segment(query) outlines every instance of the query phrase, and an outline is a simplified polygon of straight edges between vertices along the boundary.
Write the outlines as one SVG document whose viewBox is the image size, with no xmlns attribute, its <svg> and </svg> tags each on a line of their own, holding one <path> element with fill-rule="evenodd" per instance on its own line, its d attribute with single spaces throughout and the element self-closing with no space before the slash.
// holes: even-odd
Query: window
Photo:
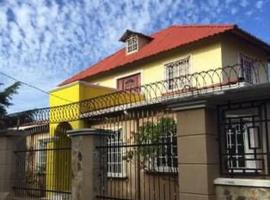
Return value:
<svg viewBox="0 0 270 200">
<path fill-rule="evenodd" d="M 139 73 L 137 74 L 136 74 L 122 78 L 118 79 L 117 82 L 117 89 L 120 90 L 128 90 L 134 88 L 136 91 L 140 89 L 137 87 L 140 87 L 141 77 L 140 73 Z"/>
<path fill-rule="evenodd" d="M 254 59 L 251 58 L 242 54 L 240 54 L 240 58 L 241 70 L 242 78 L 243 78 L 245 82 L 252 83 L 254 83 L 255 80 L 254 79 L 255 74 L 254 63 L 255 63 Z"/>
<path fill-rule="evenodd" d="M 256 153 L 259 153 L 261 148 L 260 129 L 260 125 L 256 121 L 257 116 L 256 111 L 251 109 L 246 112 L 239 110 L 235 113 L 227 114 L 226 123 L 228 125 L 226 129 L 225 128 L 226 142 L 227 168 L 230 170 L 233 170 L 233 172 L 239 172 L 237 173 L 243 172 L 247 173 L 256 171 L 260 173 L 262 165 L 260 156 L 256 155 Z"/>
<path fill-rule="evenodd" d="M 177 159 L 177 148 L 176 125 L 176 121 L 172 118 L 161 118 L 157 123 L 150 122 L 146 123 L 141 129 L 142 132 L 140 140 L 143 141 L 143 144 L 146 144 L 144 151 L 143 150 L 145 159 L 150 158 L 149 161 L 148 167 L 150 171 L 159 172 L 167 172 L 172 173 L 177 172 L 177 168 L 178 164 Z"/>
<path fill-rule="evenodd" d="M 160 143 L 163 145 L 159 148 L 158 153 L 154 160 L 154 166 L 156 171 L 161 172 L 177 172 L 178 163 L 177 162 L 177 139 L 176 135 L 170 134 L 171 135 L 161 136 L 160 141 Z"/>
<path fill-rule="evenodd" d="M 123 141 L 123 133 L 122 129 L 117 130 L 119 131 L 115 131 L 115 134 L 108 139 L 108 176 L 111 177 L 124 177 L 125 175 L 125 168 L 123 158 L 123 149 L 122 145 L 124 144 Z"/>
<path fill-rule="evenodd" d="M 190 56 L 187 57 L 167 64 L 165 64 L 166 76 L 166 80 L 168 80 L 168 89 L 174 89 L 178 88 L 180 89 L 190 85 L 190 81 L 188 80 L 188 76 L 185 76 L 189 74 L 190 66 Z M 181 79 L 176 77 L 180 77 L 181 75 Z"/>
<path fill-rule="evenodd" d="M 39 140 L 38 160 L 37 165 L 38 172 L 43 173 L 45 173 L 46 169 L 47 159 L 47 150 L 46 152 L 47 146 L 47 141 L 43 140 Z"/>
<path fill-rule="evenodd" d="M 130 53 L 138 51 L 139 46 L 138 41 L 138 36 L 136 35 L 131 35 L 127 40 L 127 45 L 126 49 L 127 53 Z"/>
</svg>

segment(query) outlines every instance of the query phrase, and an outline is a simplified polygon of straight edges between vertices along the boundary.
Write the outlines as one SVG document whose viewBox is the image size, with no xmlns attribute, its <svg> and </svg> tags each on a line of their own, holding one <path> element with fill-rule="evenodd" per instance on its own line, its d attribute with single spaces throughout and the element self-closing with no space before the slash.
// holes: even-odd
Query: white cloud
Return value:
<svg viewBox="0 0 270 200">
<path fill-rule="evenodd" d="M 257 1 L 255 5 L 256 5 L 256 8 L 261 9 L 263 5 L 263 1 L 261 0 L 262 1 Z"/>
<path fill-rule="evenodd" d="M 263 0 L 257 2 L 255 7 L 247 0 L 228 0 L 224 1 L 216 0 L 199 1 L 195 0 L 146 0 L 142 1 L 136 0 L 106 0 L 102 1 L 96 0 L 71 0 L 67 1 L 47 0 L 31 0 L 24 2 L 14 0 L 10 0 L 0 4 L 0 70 L 10 74 L 22 80 L 47 90 L 51 89 L 64 79 L 111 53 L 122 46 L 118 40 L 122 33 L 128 28 L 147 33 L 150 33 L 165 27 L 171 24 L 182 23 L 210 23 L 215 22 L 219 23 L 231 20 L 239 22 L 243 22 L 240 6 L 245 8 L 246 15 L 251 19 L 261 10 L 264 2 Z M 46 106 L 47 97 L 31 89 L 23 88 L 18 96 L 14 99 L 15 106 L 11 108 L 12 111 L 40 106 Z"/>
<path fill-rule="evenodd" d="M 240 3 L 241 6 L 243 7 L 247 7 L 249 3 L 248 0 L 241 0 Z"/>
</svg>

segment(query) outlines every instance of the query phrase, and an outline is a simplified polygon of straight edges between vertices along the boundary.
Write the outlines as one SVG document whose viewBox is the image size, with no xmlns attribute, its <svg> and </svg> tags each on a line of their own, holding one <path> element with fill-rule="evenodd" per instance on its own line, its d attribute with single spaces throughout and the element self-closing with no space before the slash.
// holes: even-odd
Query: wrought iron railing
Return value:
<svg viewBox="0 0 270 200">
<path fill-rule="evenodd" d="M 177 200 L 179 199 L 177 139 L 177 121 L 176 114 L 165 107 L 165 106 L 152 109 L 142 109 L 130 111 L 126 113 L 121 112 L 116 115 L 104 115 L 100 116 L 99 121 L 92 121 L 91 124 L 92 127 L 104 129 L 112 133 L 106 139 L 105 137 L 95 146 L 96 154 L 98 159 L 97 164 L 96 180 L 97 188 L 96 194 L 97 199 L 106 200 L 110 199 L 119 200 L 147 199 L 150 200 Z"/>
<path fill-rule="evenodd" d="M 31 110 L 20 113 L 13 114 L 13 119 L 20 119 L 20 124 L 33 122 L 46 123 L 55 123 L 75 120 L 87 118 L 100 114 L 127 109 L 133 107 L 161 103 L 176 98 L 199 96 L 200 95 L 209 93 L 210 94 L 217 91 L 233 89 L 241 87 L 247 87 L 251 85 L 256 85 L 265 83 L 269 83 L 268 67 L 266 63 L 264 64 L 261 63 L 245 68 L 238 64 L 236 65 L 212 69 L 205 71 L 197 72 L 174 78 L 155 82 L 126 90 L 118 91 L 82 101 L 61 106 L 43 108 Z"/>
</svg>

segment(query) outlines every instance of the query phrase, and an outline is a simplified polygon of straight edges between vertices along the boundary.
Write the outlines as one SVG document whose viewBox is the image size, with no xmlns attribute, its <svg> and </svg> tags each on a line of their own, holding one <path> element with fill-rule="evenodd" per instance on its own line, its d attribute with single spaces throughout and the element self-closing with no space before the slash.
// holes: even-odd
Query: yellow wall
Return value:
<svg viewBox="0 0 270 200">
<path fill-rule="evenodd" d="M 138 65 L 134 65 L 103 76 L 95 78 L 89 78 L 85 80 L 90 82 L 98 84 L 102 86 L 108 87 L 112 87 L 116 88 L 117 79 L 123 77 L 140 72 L 141 74 L 141 85 L 151 83 L 165 79 L 165 64 L 186 56 L 191 56 L 190 64 L 191 63 L 190 73 L 222 67 L 221 44 L 218 40 L 214 40 L 206 44 L 200 44 L 190 47 L 183 49 L 178 49 L 165 54 L 161 55 L 142 64 Z"/>
<path fill-rule="evenodd" d="M 77 81 L 79 82 L 72 83 L 68 85 L 60 87 L 55 89 L 50 92 L 50 99 L 49 101 L 50 107 L 59 106 L 68 104 L 91 98 L 115 91 L 112 88 L 108 87 L 102 87 L 90 84 L 86 82 L 82 81 Z"/>
<path fill-rule="evenodd" d="M 76 102 L 80 101 L 98 96 L 108 93 L 113 92 L 113 89 L 92 85 L 91 84 L 81 81 L 80 82 L 76 82 L 51 91 L 49 101 L 50 107 L 56 107 L 50 110 L 50 136 L 55 136 L 60 133 L 58 128 L 62 125 L 64 121 L 68 122 L 72 129 L 78 129 L 86 127 L 86 123 L 82 120 L 76 120 L 79 116 L 83 110 L 83 106 Z M 68 167 L 64 168 L 61 166 L 64 162 L 71 167 L 71 152 L 67 151 L 61 151 L 57 150 L 48 152 L 48 158 L 51 158 L 47 161 L 46 178 L 46 187 L 51 190 L 67 191 L 71 190 L 70 186 L 71 182 L 71 176 L 67 176 L 63 177 L 63 174 L 70 174 L 72 169 Z M 54 149 L 65 148 L 71 145 L 64 129 L 59 138 L 59 142 L 51 143 L 49 148 Z M 75 102 L 75 106 L 66 107 L 65 109 L 59 110 L 57 107 L 69 104 L 71 104 Z M 72 116 L 74 118 L 69 119 L 68 116 Z M 56 123 L 57 120 L 62 122 L 60 123 Z M 51 194 L 47 194 L 48 198 Z M 50 174 L 54 173 L 53 176 Z"/>
<path fill-rule="evenodd" d="M 227 35 L 215 38 L 182 48 L 176 49 L 155 57 L 139 64 L 130 64 L 130 65 L 106 74 L 85 79 L 85 81 L 103 86 L 117 88 L 117 79 L 136 73 L 141 73 L 141 85 L 160 81 L 165 79 L 165 64 L 183 57 L 191 56 L 190 65 L 190 73 L 200 72 L 218 68 L 239 63 L 239 54 L 242 53 L 257 59 L 266 66 L 267 61 L 267 56 L 265 51 L 260 48 L 255 46 L 232 35 Z M 217 73 L 209 73 L 204 77 L 200 76 L 197 83 L 193 80 L 191 85 L 194 87 L 203 86 L 201 85 L 207 86 L 225 81 L 221 70 L 218 70 Z M 260 78 L 267 73 L 261 72 Z"/>
<path fill-rule="evenodd" d="M 74 113 L 78 116 L 75 116 L 75 117 L 79 118 L 79 116 L 83 110 L 83 106 L 76 103 L 76 102 L 102 95 L 113 92 L 115 90 L 111 88 L 97 86 L 81 81 L 80 82 L 76 82 L 56 89 L 51 91 L 50 94 L 50 99 L 49 101 L 50 107 L 57 107 L 51 109 L 50 118 L 50 129 L 52 130 L 56 129 L 56 128 L 58 124 L 53 122 L 57 121 L 55 120 L 62 121 L 70 121 L 70 123 L 73 129 L 82 128 L 83 128 L 84 124 L 82 121 L 73 119 L 69 119 L 68 117 L 72 111 L 72 116 L 74 117 Z M 75 103 L 77 105 L 73 106 L 71 105 L 70 108 L 64 109 L 60 112 L 57 106 L 61 106 L 69 104 L 73 104 L 71 103 Z M 51 133 L 54 131 L 50 131 Z"/>
</svg>

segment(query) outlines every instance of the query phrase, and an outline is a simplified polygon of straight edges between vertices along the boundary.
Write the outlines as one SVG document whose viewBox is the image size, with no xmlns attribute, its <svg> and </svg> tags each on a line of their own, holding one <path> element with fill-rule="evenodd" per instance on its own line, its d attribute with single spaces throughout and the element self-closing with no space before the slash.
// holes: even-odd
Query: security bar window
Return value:
<svg viewBox="0 0 270 200">
<path fill-rule="evenodd" d="M 178 165 L 177 158 L 177 148 L 176 125 L 176 121 L 172 118 L 163 118 L 156 122 L 149 122 L 145 124 L 142 130 L 144 134 L 141 140 L 144 140 L 144 138 L 149 138 L 142 144 L 146 145 L 145 150 L 142 150 L 143 155 L 144 159 L 149 160 L 149 162 L 147 165 L 148 170 L 153 172 L 168 173 L 176 173 Z"/>
<path fill-rule="evenodd" d="M 240 58 L 241 70 L 242 78 L 243 78 L 245 82 L 250 83 L 254 83 L 255 79 L 255 71 L 254 67 L 255 60 L 245 55 L 241 54 L 240 53 Z"/>
<path fill-rule="evenodd" d="M 160 142 L 162 144 L 159 149 L 156 157 L 154 160 L 155 169 L 160 172 L 177 172 L 177 165 L 178 167 L 177 158 L 177 139 L 175 135 L 171 134 L 170 135 L 162 136 L 161 135 Z"/>
<path fill-rule="evenodd" d="M 119 131 L 115 131 L 115 134 L 111 136 L 110 137 L 108 140 L 108 164 L 107 162 L 108 168 L 108 176 L 111 177 L 124 177 L 125 175 L 125 168 L 123 159 L 123 155 L 124 153 L 122 145 L 124 144 L 123 141 L 122 137 L 123 137 L 122 129 L 117 130 Z"/>
<path fill-rule="evenodd" d="M 190 56 L 187 57 L 173 62 L 172 62 L 165 64 L 166 78 L 166 79 L 168 82 L 168 89 L 182 89 L 190 86 L 190 82 L 187 75 L 190 73 Z"/>
</svg>

